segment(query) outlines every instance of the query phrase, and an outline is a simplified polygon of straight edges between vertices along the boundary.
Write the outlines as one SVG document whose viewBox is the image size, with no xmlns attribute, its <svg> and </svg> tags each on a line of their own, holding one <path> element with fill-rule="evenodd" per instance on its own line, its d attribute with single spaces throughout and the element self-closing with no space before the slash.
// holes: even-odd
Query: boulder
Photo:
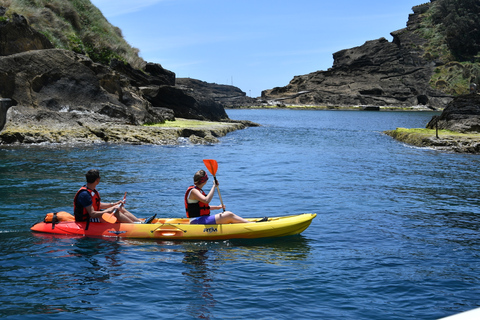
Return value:
<svg viewBox="0 0 480 320">
<path fill-rule="evenodd" d="M 32 50 L 49 49 L 54 47 L 52 43 L 42 34 L 30 27 L 24 16 L 13 13 L 11 21 L 0 21 L 0 56 L 4 56 L 13 54 Z"/>
<path fill-rule="evenodd" d="M 430 129 L 435 129 L 438 124 L 438 129 L 454 131 L 464 133 L 480 133 L 480 96 L 475 93 L 471 93 L 471 94 L 459 96 L 455 98 L 449 103 L 440 116 L 434 116 L 426 127 Z"/>
</svg>

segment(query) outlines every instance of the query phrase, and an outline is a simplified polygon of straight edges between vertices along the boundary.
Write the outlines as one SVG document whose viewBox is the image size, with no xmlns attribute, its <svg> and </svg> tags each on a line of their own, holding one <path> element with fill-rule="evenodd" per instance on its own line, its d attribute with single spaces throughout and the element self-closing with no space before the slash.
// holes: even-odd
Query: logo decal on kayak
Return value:
<svg viewBox="0 0 480 320">
<path fill-rule="evenodd" d="M 208 233 L 218 232 L 217 228 L 211 227 L 207 228 L 206 227 L 203 231 L 205 234 L 205 232 Z"/>
<path fill-rule="evenodd" d="M 107 232 L 112 233 L 118 235 L 124 233 L 126 233 L 126 231 L 109 231 Z"/>
</svg>

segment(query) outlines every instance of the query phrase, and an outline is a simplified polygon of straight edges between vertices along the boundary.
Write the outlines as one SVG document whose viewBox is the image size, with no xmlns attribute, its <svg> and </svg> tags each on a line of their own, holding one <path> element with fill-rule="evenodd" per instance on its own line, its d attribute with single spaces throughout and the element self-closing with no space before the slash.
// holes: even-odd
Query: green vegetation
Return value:
<svg viewBox="0 0 480 320">
<path fill-rule="evenodd" d="M 178 118 L 174 121 L 166 121 L 165 123 L 151 124 L 147 124 L 144 126 L 149 126 L 167 128 L 195 128 L 207 126 L 211 127 L 213 126 L 217 126 L 223 124 L 220 122 L 215 122 L 196 120 L 184 119 Z"/>
<path fill-rule="evenodd" d="M 428 147 L 437 148 L 443 150 L 465 153 L 469 153 L 476 154 L 480 153 L 480 134 L 470 133 L 462 133 L 445 130 L 438 130 L 438 139 L 436 135 L 436 130 L 430 129 L 413 129 L 397 128 L 396 130 L 386 131 L 384 133 L 401 142 L 420 147 Z"/>
<path fill-rule="evenodd" d="M 476 0 L 438 0 L 431 3 L 430 8 L 421 13 L 422 18 L 421 27 L 417 32 L 421 37 L 427 40 L 427 44 L 422 48 L 425 52 L 425 59 L 438 61 L 444 64 L 437 67 L 430 81 L 430 85 L 434 88 L 453 95 L 459 95 L 469 93 L 470 82 L 480 83 L 480 3 Z"/>
<path fill-rule="evenodd" d="M 130 46 L 124 39 L 120 29 L 111 25 L 97 8 L 88 0 L 4 0 L 2 5 L 7 8 L 6 18 L 10 18 L 15 13 L 25 16 L 33 28 L 44 34 L 52 42 L 55 47 L 69 50 L 89 56 L 94 61 L 108 65 L 113 58 L 130 63 L 134 68 L 142 69 L 145 63 L 138 55 L 139 50 Z"/>
<path fill-rule="evenodd" d="M 419 140 L 426 138 L 436 137 L 436 133 L 437 133 L 435 129 L 417 128 L 409 128 L 411 129 L 403 128 L 398 128 L 395 130 L 386 132 L 391 136 L 393 136 L 399 140 L 403 141 L 410 140 L 405 138 L 406 137 L 410 137 L 410 139 Z M 463 133 L 447 130 L 438 130 L 438 134 L 439 138 L 455 138 L 472 139 L 476 139 L 480 140 L 480 134 L 476 133 Z M 404 137 L 402 140 L 401 137 Z"/>
</svg>

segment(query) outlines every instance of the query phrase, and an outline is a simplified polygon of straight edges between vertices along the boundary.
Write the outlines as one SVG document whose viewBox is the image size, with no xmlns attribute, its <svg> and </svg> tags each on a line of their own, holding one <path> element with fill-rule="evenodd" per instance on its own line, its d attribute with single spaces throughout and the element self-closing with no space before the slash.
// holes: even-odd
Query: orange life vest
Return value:
<svg viewBox="0 0 480 320">
<path fill-rule="evenodd" d="M 89 215 L 85 207 L 77 206 L 77 201 L 78 195 L 82 192 L 83 192 L 87 191 L 90 196 L 91 196 L 93 209 L 95 211 L 99 211 L 100 209 L 100 196 L 97 190 L 92 190 L 88 188 L 86 186 L 82 186 L 77 192 L 74 198 L 74 211 L 75 221 L 79 222 L 82 221 L 89 221 Z"/>
<path fill-rule="evenodd" d="M 190 186 L 187 190 L 185 194 L 185 204 L 186 214 L 188 218 L 192 218 L 209 215 L 210 213 L 210 207 L 208 203 L 205 203 L 201 201 L 198 201 L 198 203 L 188 203 L 188 198 L 190 193 L 192 189 L 196 188 L 198 190 L 205 196 L 206 196 L 205 192 L 201 189 L 200 189 L 195 186 Z"/>
</svg>

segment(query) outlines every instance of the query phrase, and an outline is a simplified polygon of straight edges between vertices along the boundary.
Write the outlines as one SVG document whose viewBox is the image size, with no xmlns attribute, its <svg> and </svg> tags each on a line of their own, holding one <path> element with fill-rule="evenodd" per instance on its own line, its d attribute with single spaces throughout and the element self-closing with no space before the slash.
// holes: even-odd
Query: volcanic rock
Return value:
<svg viewBox="0 0 480 320">
<path fill-rule="evenodd" d="M 177 78 L 176 83 L 177 87 L 186 90 L 201 93 L 202 95 L 210 98 L 226 107 L 256 106 L 260 106 L 263 102 L 256 98 L 247 97 L 246 93 L 239 88 L 234 86 L 212 83 L 190 78 Z"/>
<path fill-rule="evenodd" d="M 0 21 L 0 56 L 4 56 L 27 51 L 31 50 L 50 49 L 54 47 L 48 39 L 42 34 L 30 27 L 25 17 L 17 14 L 13 14 L 11 21 Z M 2 13 L 5 10 L 0 10 Z"/>
<path fill-rule="evenodd" d="M 406 106 L 425 105 L 432 108 L 443 107 L 453 98 L 441 92 L 433 89 L 429 86 L 429 80 L 437 63 L 426 60 L 420 47 L 426 40 L 415 34 L 419 24 L 419 12 L 410 15 L 406 28 L 391 33 L 394 41 L 390 42 L 384 38 L 365 42 L 362 46 L 340 51 L 333 54 L 334 62 L 332 68 L 326 71 L 319 71 L 296 77 L 286 86 L 263 91 L 262 98 L 273 103 L 333 106 L 350 106 L 365 105 L 388 106 Z"/>
<path fill-rule="evenodd" d="M 52 49 L 53 45 L 41 34 L 30 27 L 24 17 L 14 14 L 11 21 L 0 21 L 0 97 L 11 99 L 13 106 L 7 113 L 8 108 L 2 107 L 0 120 L 4 120 L 6 116 L 12 133 L 12 126 L 17 126 L 22 129 L 14 132 L 16 137 L 10 140 L 15 142 L 24 141 L 19 135 L 29 136 L 29 142 L 34 142 L 36 138 L 25 131 L 31 126 L 63 126 L 70 127 L 85 126 L 92 121 L 97 129 L 114 125 L 140 125 L 148 123 L 159 123 L 179 117 L 204 120 L 229 120 L 223 106 L 206 97 L 202 93 L 175 87 L 175 74 L 163 68 L 160 64 L 146 63 L 143 71 L 132 68 L 129 64 L 118 60 L 112 60 L 109 66 L 94 62 L 87 56 L 63 49 Z"/>
<path fill-rule="evenodd" d="M 471 94 L 459 96 L 455 98 L 449 103 L 440 116 L 434 116 L 426 127 L 430 129 L 435 129 L 438 125 L 438 129 L 454 131 L 464 133 L 480 133 L 480 96 L 476 93 L 471 93 Z"/>
</svg>

